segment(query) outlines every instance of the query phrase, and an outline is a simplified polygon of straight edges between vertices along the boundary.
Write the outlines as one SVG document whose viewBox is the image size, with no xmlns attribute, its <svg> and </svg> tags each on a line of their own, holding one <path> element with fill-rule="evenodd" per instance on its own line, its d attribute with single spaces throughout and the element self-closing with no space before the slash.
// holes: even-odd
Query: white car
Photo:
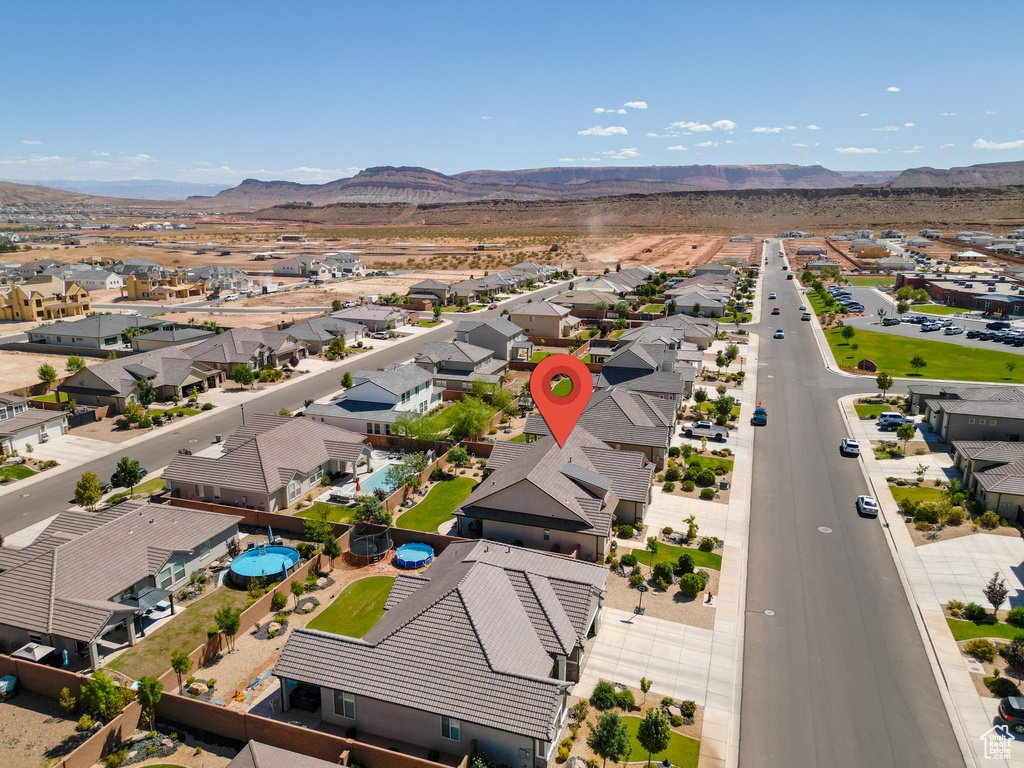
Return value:
<svg viewBox="0 0 1024 768">
<path fill-rule="evenodd" d="M 350 300 L 343 303 L 343 308 L 350 308 L 355 307 L 357 306 L 357 302 L 353 301 Z"/>
<path fill-rule="evenodd" d="M 874 497 L 867 495 L 859 495 L 856 504 L 858 510 L 861 514 L 876 517 L 879 512 L 879 506 L 877 501 Z"/>
<path fill-rule="evenodd" d="M 800 311 L 804 311 L 807 309 L 806 305 L 800 305 L 799 309 Z"/>
<path fill-rule="evenodd" d="M 777 297 L 775 292 L 771 292 L 769 295 L 769 300 L 775 300 Z"/>
<path fill-rule="evenodd" d="M 859 441 L 853 438 L 843 438 L 840 448 L 841 453 L 849 455 L 860 455 L 860 446 Z"/>
<path fill-rule="evenodd" d="M 777 331 L 774 334 L 774 338 L 777 339 L 783 339 L 785 338 L 784 329 L 780 329 L 775 330 Z"/>
<path fill-rule="evenodd" d="M 384 332 L 375 332 L 371 334 L 371 338 L 379 340 L 388 340 L 390 337 L 388 333 Z"/>
<path fill-rule="evenodd" d="M 236 294 L 230 294 L 223 297 L 223 301 L 227 301 L 229 302 L 233 301 L 237 301 L 240 297 Z"/>
<path fill-rule="evenodd" d="M 944 335 L 952 335 L 961 334 L 965 331 L 962 327 L 956 326 L 952 326 L 944 328 Z"/>
</svg>

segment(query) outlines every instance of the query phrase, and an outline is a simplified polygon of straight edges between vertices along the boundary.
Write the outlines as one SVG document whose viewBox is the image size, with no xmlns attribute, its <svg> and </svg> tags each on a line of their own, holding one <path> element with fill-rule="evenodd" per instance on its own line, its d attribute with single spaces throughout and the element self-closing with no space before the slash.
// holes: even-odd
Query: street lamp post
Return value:
<svg viewBox="0 0 1024 768">
<path fill-rule="evenodd" d="M 642 602 L 643 594 L 648 591 L 648 587 L 643 584 L 637 585 L 637 590 L 640 595 L 639 602 L 638 606 L 634 610 L 634 614 L 639 615 L 644 615 L 645 610 L 642 606 Z"/>
</svg>

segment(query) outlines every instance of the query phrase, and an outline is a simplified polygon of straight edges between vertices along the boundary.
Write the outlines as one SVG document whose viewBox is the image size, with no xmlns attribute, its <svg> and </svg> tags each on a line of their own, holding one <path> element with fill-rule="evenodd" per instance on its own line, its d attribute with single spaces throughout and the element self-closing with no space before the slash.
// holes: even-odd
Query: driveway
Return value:
<svg viewBox="0 0 1024 768">
<path fill-rule="evenodd" d="M 1024 538 L 979 533 L 916 547 L 921 569 L 907 567 L 907 574 L 917 593 L 931 589 L 936 600 L 943 605 L 949 601 L 975 602 L 988 608 L 982 589 L 996 571 L 1005 579 L 1009 592 L 1009 607 L 1024 607 Z"/>
</svg>

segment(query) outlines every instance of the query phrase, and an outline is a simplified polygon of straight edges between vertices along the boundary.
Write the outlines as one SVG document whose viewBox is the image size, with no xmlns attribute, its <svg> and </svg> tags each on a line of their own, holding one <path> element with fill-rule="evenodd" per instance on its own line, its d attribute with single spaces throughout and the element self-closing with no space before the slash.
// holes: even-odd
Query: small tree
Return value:
<svg viewBox="0 0 1024 768">
<path fill-rule="evenodd" d="M 629 748 L 629 733 L 626 725 L 616 711 L 607 711 L 600 716 L 596 727 L 588 724 L 590 731 L 586 741 L 587 745 L 592 751 L 603 759 L 604 766 L 610 758 L 616 763 L 625 756 Z"/>
<path fill-rule="evenodd" d="M 897 313 L 901 315 L 905 314 L 909 310 L 910 306 L 908 302 L 900 300 L 897 304 Z"/>
<path fill-rule="evenodd" d="M 290 587 L 290 591 L 295 599 L 295 606 L 297 609 L 299 598 L 305 593 L 305 584 L 300 581 L 296 580 L 291 582 Z"/>
<path fill-rule="evenodd" d="M 693 398 L 696 403 L 701 404 L 708 400 L 708 394 L 706 390 L 702 388 L 699 389 L 696 389 L 693 393 Z"/>
<path fill-rule="evenodd" d="M 653 681 L 649 680 L 643 676 L 640 681 L 640 688 L 644 696 L 643 701 L 644 705 L 646 702 L 646 696 L 650 690 L 653 684 Z"/>
<path fill-rule="evenodd" d="M 85 712 L 96 719 L 101 719 L 108 722 L 118 715 L 129 702 L 135 697 L 131 689 L 119 686 L 99 670 L 90 680 L 81 687 L 80 694 L 80 703 Z"/>
<path fill-rule="evenodd" d="M 116 470 L 121 486 L 129 488 L 132 495 L 134 492 L 134 488 L 142 479 L 140 462 L 128 456 L 123 456 L 118 462 Z"/>
<path fill-rule="evenodd" d="M 271 609 L 275 612 L 280 612 L 286 607 L 287 601 L 287 596 L 282 592 L 278 590 L 275 590 L 272 595 L 271 602 Z"/>
<path fill-rule="evenodd" d="M 914 437 L 916 432 L 915 427 L 911 424 L 902 424 L 897 428 L 896 433 L 897 438 L 903 442 L 903 452 L 906 453 L 907 442 Z"/>
<path fill-rule="evenodd" d="M 669 725 L 660 709 L 650 709 L 638 726 L 637 735 L 637 741 L 648 753 L 648 768 L 650 768 L 651 759 L 654 754 L 663 752 L 668 748 L 671 732 Z"/>
<path fill-rule="evenodd" d="M 894 384 L 893 378 L 887 373 L 883 371 L 876 376 L 876 385 L 884 398 L 885 394 Z"/>
<path fill-rule="evenodd" d="M 324 542 L 323 552 L 330 560 L 331 567 L 333 568 L 335 558 L 339 557 L 342 553 L 340 544 L 337 538 L 332 535 Z"/>
<path fill-rule="evenodd" d="M 646 544 L 646 550 L 652 554 L 652 563 L 653 561 L 653 556 L 656 556 L 659 548 L 659 543 L 656 538 L 652 536 L 653 537 L 648 537 Z"/>
<path fill-rule="evenodd" d="M 313 508 L 310 515 L 304 522 L 304 531 L 306 538 L 310 541 L 322 544 L 333 537 L 333 527 L 329 520 L 330 509 L 327 505 L 317 503 Z"/>
<path fill-rule="evenodd" d="M 998 571 L 993 574 L 993 575 L 983 590 L 983 594 L 993 607 L 995 613 L 997 613 L 1000 607 L 1006 600 L 1008 593 L 1008 589 L 1004 579 L 1000 579 Z"/>
<path fill-rule="evenodd" d="M 226 605 L 217 611 L 214 617 L 215 623 L 219 630 L 225 634 L 229 640 L 229 649 L 233 652 L 235 635 L 238 633 L 240 626 L 241 609 Z"/>
<path fill-rule="evenodd" d="M 252 384 L 255 379 L 255 373 L 248 365 L 237 365 L 231 370 L 230 378 L 237 383 L 243 388 Z"/>
<path fill-rule="evenodd" d="M 337 312 L 343 310 L 343 303 L 340 299 L 336 299 L 332 301 L 331 308 L 333 312 Z"/>
<path fill-rule="evenodd" d="M 72 355 L 66 360 L 65 371 L 70 374 L 74 374 L 77 373 L 85 368 L 85 360 L 80 356 Z"/>
<path fill-rule="evenodd" d="M 346 371 L 343 375 L 341 382 L 341 386 L 347 388 L 351 388 L 353 385 L 353 380 L 352 376 L 350 372 Z"/>
<path fill-rule="evenodd" d="M 151 677 L 142 677 L 138 682 L 137 691 L 138 699 L 143 711 L 143 715 L 148 717 L 151 729 L 155 728 L 155 708 L 159 702 L 162 696 L 163 687 L 157 678 Z"/>
<path fill-rule="evenodd" d="M 886 315 L 887 314 L 885 309 L 880 307 L 877 311 L 878 316 L 880 321 L 884 321 L 884 319 Z"/>
<path fill-rule="evenodd" d="M 927 362 L 920 356 L 918 355 L 912 358 L 908 363 L 920 374 L 921 369 L 925 368 L 927 366 Z"/>
<path fill-rule="evenodd" d="M 76 484 L 74 499 L 76 504 L 89 510 L 94 511 L 95 506 L 100 500 L 103 494 L 102 487 L 98 478 L 93 472 L 85 472 Z"/>
<path fill-rule="evenodd" d="M 55 382 L 57 377 L 57 373 L 53 366 L 47 363 L 43 363 L 37 370 L 37 375 L 41 382 L 45 384 L 47 392 L 52 387 Z"/>
<path fill-rule="evenodd" d="M 137 395 L 139 403 L 142 407 L 147 407 L 156 401 L 157 397 L 157 392 L 155 386 L 147 379 L 142 379 L 138 381 L 137 390 Z"/>
<path fill-rule="evenodd" d="M 1007 370 L 1010 375 L 1010 378 L 1012 378 L 1013 373 L 1017 366 L 1017 362 L 1012 360 L 1011 360 L 1007 362 L 1006 361 L 1005 366 Z"/>
<path fill-rule="evenodd" d="M 179 693 L 182 692 L 182 676 L 188 673 L 192 668 L 192 662 L 188 653 L 183 650 L 173 651 L 171 658 L 171 662 L 172 670 L 176 673 L 178 681 L 178 687 Z"/>
<path fill-rule="evenodd" d="M 460 467 L 465 465 L 468 461 L 468 451 L 464 447 L 458 446 L 449 450 L 448 455 L 448 460 L 454 465 Z"/>
<path fill-rule="evenodd" d="M 848 342 L 855 336 L 856 330 L 853 326 L 848 325 L 844 325 L 840 332 L 841 337 Z"/>
</svg>

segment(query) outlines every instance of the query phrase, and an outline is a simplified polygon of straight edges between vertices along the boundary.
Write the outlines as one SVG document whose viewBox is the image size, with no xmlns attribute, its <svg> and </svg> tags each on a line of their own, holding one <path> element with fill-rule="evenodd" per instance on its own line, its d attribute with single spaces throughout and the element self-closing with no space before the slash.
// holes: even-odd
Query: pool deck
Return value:
<svg viewBox="0 0 1024 768">
<path fill-rule="evenodd" d="M 369 489 L 367 485 L 373 475 L 379 475 L 382 479 L 389 466 L 401 463 L 401 459 L 391 458 L 394 454 L 374 450 L 370 460 L 370 467 L 360 467 L 355 477 L 350 475 L 341 482 L 331 487 L 315 499 L 319 502 L 336 503 L 331 501 L 331 495 L 336 494 L 352 499 L 371 494 L 374 488 L 374 482 L 369 482 Z M 356 490 L 357 478 L 360 485 L 360 491 Z"/>
</svg>

